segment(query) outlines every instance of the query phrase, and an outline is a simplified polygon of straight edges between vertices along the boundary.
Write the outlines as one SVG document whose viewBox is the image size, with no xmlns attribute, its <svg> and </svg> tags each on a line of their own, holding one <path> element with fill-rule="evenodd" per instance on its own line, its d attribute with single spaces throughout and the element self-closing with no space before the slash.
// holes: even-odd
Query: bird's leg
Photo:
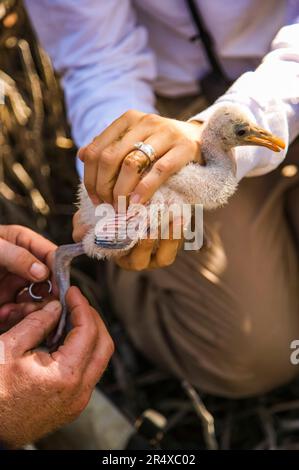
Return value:
<svg viewBox="0 0 299 470">
<path fill-rule="evenodd" d="M 67 320 L 68 315 L 66 301 L 65 299 L 66 293 L 70 286 L 70 270 L 72 259 L 85 253 L 82 242 L 74 244 L 62 245 L 56 250 L 54 262 L 54 272 L 59 290 L 60 301 L 62 305 L 62 311 L 60 320 L 56 331 L 53 337 L 50 341 L 50 349 L 53 350 L 57 348 L 62 339 L 65 332 L 68 329 Z"/>
</svg>

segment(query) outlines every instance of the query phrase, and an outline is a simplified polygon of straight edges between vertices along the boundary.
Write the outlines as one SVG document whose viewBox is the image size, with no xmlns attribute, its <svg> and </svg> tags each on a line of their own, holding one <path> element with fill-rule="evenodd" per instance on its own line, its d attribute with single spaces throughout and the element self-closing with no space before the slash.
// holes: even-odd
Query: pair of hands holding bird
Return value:
<svg viewBox="0 0 299 470">
<path fill-rule="evenodd" d="M 133 110 L 129 110 L 116 120 L 87 146 L 80 149 L 78 155 L 84 165 L 84 183 L 89 196 L 94 204 L 109 203 L 116 207 L 119 196 L 125 196 L 128 203 L 145 204 L 168 178 L 177 172 L 190 162 L 203 163 L 200 150 L 201 123 L 197 121 L 183 122 L 153 114 L 147 114 Z M 130 270 L 141 270 L 149 268 L 165 267 L 173 263 L 181 244 L 181 240 L 175 239 L 161 239 L 157 248 L 156 240 L 150 239 L 143 240 L 129 252 L 116 261 L 120 267 Z M 155 152 L 150 169 L 144 173 L 146 161 L 144 154 L 140 150 L 134 149 L 135 142 L 142 142 L 151 146 Z M 80 210 L 75 215 L 73 221 L 73 237 L 76 242 L 83 238 L 89 227 L 80 223 Z M 173 233 L 170 227 L 169 234 Z"/>
<path fill-rule="evenodd" d="M 46 280 L 53 269 L 53 256 L 57 247 L 47 239 L 25 227 L 14 225 L 0 225 L 0 407 L 1 413 L 0 442 L 9 448 L 18 448 L 25 444 L 36 440 L 78 416 L 87 405 L 94 387 L 103 373 L 113 352 L 113 342 L 100 316 L 92 307 L 76 287 L 71 287 L 68 292 L 66 298 L 73 328 L 56 351 L 52 353 L 37 348 L 56 327 L 61 315 L 61 304 L 56 299 L 57 293 L 54 285 L 53 295 L 47 296 L 44 302 L 33 302 L 26 289 L 30 282 L 38 283 Z"/>
</svg>

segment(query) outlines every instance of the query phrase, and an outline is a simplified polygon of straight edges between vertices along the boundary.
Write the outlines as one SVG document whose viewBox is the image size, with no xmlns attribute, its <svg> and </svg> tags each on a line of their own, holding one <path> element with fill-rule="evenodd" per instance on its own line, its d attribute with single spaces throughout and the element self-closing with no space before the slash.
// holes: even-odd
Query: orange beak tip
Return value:
<svg viewBox="0 0 299 470">
<path fill-rule="evenodd" d="M 254 144 L 254 145 L 266 147 L 275 152 L 279 152 L 284 149 L 285 149 L 286 145 L 284 141 L 280 138 L 276 136 L 272 135 L 268 133 L 267 134 L 263 131 L 260 135 L 256 135 L 252 136 L 249 137 L 248 141 Z"/>
</svg>

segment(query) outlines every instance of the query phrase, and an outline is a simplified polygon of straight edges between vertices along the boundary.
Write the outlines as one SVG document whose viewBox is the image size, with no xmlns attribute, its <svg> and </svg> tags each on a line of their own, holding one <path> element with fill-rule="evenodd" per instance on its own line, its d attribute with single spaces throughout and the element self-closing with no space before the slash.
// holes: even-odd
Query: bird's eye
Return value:
<svg viewBox="0 0 299 470">
<path fill-rule="evenodd" d="M 237 136 L 241 136 L 240 137 L 245 135 L 246 133 L 247 132 L 243 129 L 241 129 L 236 132 Z"/>
</svg>

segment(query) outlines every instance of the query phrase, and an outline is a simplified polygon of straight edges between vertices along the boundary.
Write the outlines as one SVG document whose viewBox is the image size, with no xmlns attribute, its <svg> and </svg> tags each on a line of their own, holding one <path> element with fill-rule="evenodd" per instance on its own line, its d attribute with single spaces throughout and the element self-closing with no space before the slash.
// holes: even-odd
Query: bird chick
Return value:
<svg viewBox="0 0 299 470">
<path fill-rule="evenodd" d="M 238 182 L 236 176 L 236 164 L 233 152 L 234 147 L 250 145 L 263 146 L 277 152 L 285 147 L 284 141 L 250 122 L 238 105 L 230 104 L 218 108 L 208 120 L 203 124 L 201 136 L 201 153 L 205 163 L 204 165 L 194 162 L 187 165 L 176 174 L 169 178 L 167 182 L 156 192 L 146 206 L 148 211 L 166 211 L 169 206 L 175 203 L 180 205 L 187 204 L 202 204 L 205 209 L 210 210 L 224 205 L 236 190 Z M 91 201 L 83 185 L 81 185 L 79 192 L 79 203 L 82 223 L 92 226 L 81 243 L 59 247 L 56 254 L 55 269 L 63 310 L 59 326 L 52 343 L 56 345 L 61 338 L 66 325 L 67 311 L 65 303 L 65 295 L 70 283 L 70 264 L 74 257 L 83 254 L 100 259 L 118 256 L 131 249 L 146 232 L 148 227 L 148 218 L 141 219 L 141 229 L 135 238 L 117 237 L 117 231 L 105 232 L 96 230 L 98 219 L 95 212 L 95 207 Z M 136 208 L 130 205 L 124 219 L 117 215 L 110 221 L 113 229 L 121 222 L 126 224 L 136 216 Z M 154 217 L 150 220 L 160 220 Z"/>
</svg>

